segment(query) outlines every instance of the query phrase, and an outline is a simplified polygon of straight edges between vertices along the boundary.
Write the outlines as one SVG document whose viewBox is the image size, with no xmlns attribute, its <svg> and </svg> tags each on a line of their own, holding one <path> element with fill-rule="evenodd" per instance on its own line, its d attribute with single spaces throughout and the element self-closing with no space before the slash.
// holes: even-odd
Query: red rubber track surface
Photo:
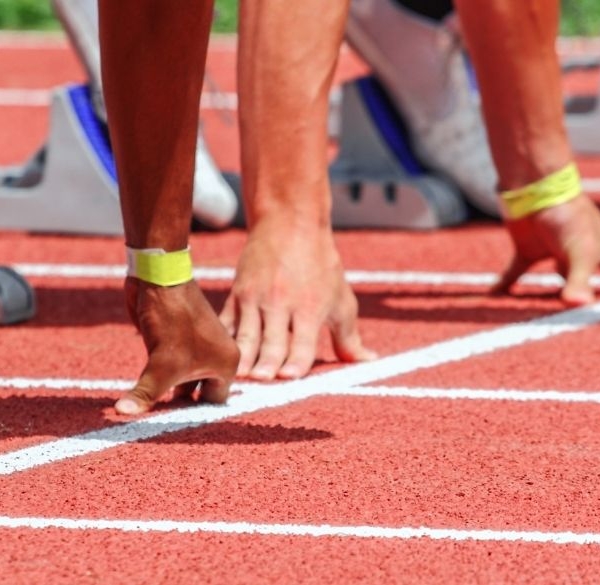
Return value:
<svg viewBox="0 0 600 585">
<path fill-rule="evenodd" d="M 599 308 L 567 312 L 557 299 L 557 288 L 542 281 L 553 266 L 538 266 L 531 282 L 518 285 L 513 297 L 488 297 L 489 282 L 475 278 L 498 273 L 510 258 L 510 242 L 499 224 L 479 223 L 433 233 L 340 231 L 336 236 L 347 270 L 366 272 L 356 276 L 364 340 L 385 358 L 366 367 L 336 364 L 326 333 L 320 339 L 319 359 L 310 377 L 298 384 L 253 386 L 239 382 L 227 408 L 163 404 L 135 425 L 113 413 L 112 404 L 143 365 L 144 349 L 124 310 L 120 277 L 61 276 L 57 265 L 106 267 L 124 264 L 122 239 L 4 232 L 0 241 L 2 263 L 21 266 L 36 289 L 39 310 L 32 322 L 0 330 L 0 584 L 175 583 L 445 583 L 594 583 L 600 569 L 600 431 L 600 389 L 595 365 L 600 354 Z M 0 38 L 0 89 L 40 91 L 85 78 L 64 40 L 25 41 Z M 47 131 L 47 106 L 0 106 L 0 164 L 19 164 L 43 142 Z M 234 266 L 246 236 L 240 229 L 192 235 L 195 264 L 206 269 Z M 238 169 L 238 146 L 234 112 L 202 111 L 210 151 L 222 168 Z M 212 88 L 235 92 L 233 40 L 213 39 L 208 66 Z M 230 281 L 206 279 L 201 284 L 217 310 L 225 299 Z M 344 49 L 336 82 L 366 71 L 361 61 Z M 600 156 L 580 160 L 585 177 L 600 178 Z M 589 79 L 572 77 L 564 82 L 566 92 L 588 87 Z M 46 274 L 28 273 L 34 263 L 44 265 Z"/>
</svg>

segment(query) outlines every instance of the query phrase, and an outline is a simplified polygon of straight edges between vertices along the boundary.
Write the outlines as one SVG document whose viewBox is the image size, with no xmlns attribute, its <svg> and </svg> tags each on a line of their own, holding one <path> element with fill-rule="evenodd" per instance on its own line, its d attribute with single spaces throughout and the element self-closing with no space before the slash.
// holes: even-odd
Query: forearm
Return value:
<svg viewBox="0 0 600 585">
<path fill-rule="evenodd" d="M 242 0 L 240 6 L 240 21 L 238 79 L 240 125 L 245 206 L 250 225 L 269 217 L 287 218 L 296 225 L 324 225 L 329 223 L 331 205 L 327 169 L 327 117 L 331 84 L 344 31 L 348 5 L 347 0 L 324 2 L 317 0 L 295 3 L 284 0 Z"/>
<path fill-rule="evenodd" d="M 523 2 L 512 0 L 455 0 L 469 50 L 475 67 L 482 98 L 484 114 L 491 148 L 500 179 L 499 190 L 509 190 L 531 184 L 563 167 L 573 159 L 564 128 L 560 67 L 555 49 L 555 45 L 560 7 L 558 0 L 528 0 Z"/>
<path fill-rule="evenodd" d="M 134 248 L 163 248 L 167 250 L 179 250 L 187 245 L 191 215 L 194 158 L 198 119 L 198 109 L 212 9 L 212 1 L 180 0 L 154 0 L 142 2 L 138 0 L 99 0 L 101 49 L 104 91 L 112 143 L 117 165 L 122 212 L 127 245 Z"/>
</svg>

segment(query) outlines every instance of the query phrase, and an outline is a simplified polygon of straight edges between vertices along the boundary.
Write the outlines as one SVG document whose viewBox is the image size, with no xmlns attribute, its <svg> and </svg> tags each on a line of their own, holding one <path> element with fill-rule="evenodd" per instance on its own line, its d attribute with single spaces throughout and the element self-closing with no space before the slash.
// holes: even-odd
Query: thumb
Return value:
<svg viewBox="0 0 600 585">
<path fill-rule="evenodd" d="M 129 390 L 124 397 L 120 398 L 115 404 L 115 409 L 119 414 L 130 415 L 138 415 L 149 411 L 160 397 L 175 385 L 175 381 L 170 372 L 172 370 L 164 360 L 160 359 L 154 359 L 152 353 L 139 379 L 133 389 Z"/>
<path fill-rule="evenodd" d="M 133 389 L 127 392 L 125 396 L 121 398 L 116 402 L 114 407 L 117 413 L 130 416 L 139 415 L 150 411 L 156 401 L 153 397 L 156 395 L 154 391 L 150 389 L 142 383 L 138 382 Z"/>
</svg>

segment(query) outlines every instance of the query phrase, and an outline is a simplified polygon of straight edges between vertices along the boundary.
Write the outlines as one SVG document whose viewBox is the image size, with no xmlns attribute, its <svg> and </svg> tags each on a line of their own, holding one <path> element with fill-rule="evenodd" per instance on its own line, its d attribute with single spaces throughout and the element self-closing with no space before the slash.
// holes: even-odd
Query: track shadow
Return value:
<svg viewBox="0 0 600 585">
<path fill-rule="evenodd" d="M 365 318 L 398 321 L 495 323 L 503 324 L 530 319 L 560 310 L 557 291 L 551 290 L 534 293 L 521 293 L 514 296 L 490 296 L 484 291 L 474 291 L 470 289 L 455 289 L 451 291 L 417 290 L 413 287 L 407 289 L 396 287 L 392 290 L 369 290 L 363 285 L 355 288 L 360 308 L 360 316 Z M 110 323 L 119 324 L 130 324 L 125 305 L 123 291 L 120 283 L 100 288 L 64 288 L 36 287 L 38 314 L 22 327 L 84 327 Z M 229 291 L 229 285 L 218 283 L 203 284 L 203 292 L 214 309 L 220 312 Z"/>
<path fill-rule="evenodd" d="M 22 327 L 85 327 L 104 324 L 129 324 L 130 320 L 126 308 L 122 286 L 117 284 L 113 286 L 86 288 L 64 288 L 36 287 L 37 311 L 36 317 Z M 210 304 L 219 311 L 225 300 L 228 289 L 202 288 Z"/>
<path fill-rule="evenodd" d="M 0 441 L 18 437 L 25 438 L 34 438 L 38 436 L 60 438 L 102 428 L 108 425 L 104 410 L 114 404 L 115 398 L 91 396 L 77 397 L 61 395 L 49 396 L 28 396 L 21 394 L 6 395 L 8 391 L 2 390 L 0 394 Z"/>
<path fill-rule="evenodd" d="M 449 322 L 507 324 L 529 320 L 551 314 L 561 310 L 556 292 L 548 291 L 539 294 L 511 296 L 492 296 L 471 291 L 438 292 L 434 291 L 366 291 L 364 289 L 357 292 L 360 307 L 359 314 L 361 318 L 394 321 L 429 322 Z"/>
<path fill-rule="evenodd" d="M 111 412 L 116 396 L 108 397 L 42 396 L 10 395 L 3 398 L 0 390 L 0 442 L 16 438 L 33 439 L 62 438 L 115 427 L 131 422 L 136 419 L 108 420 L 107 409 Z M 266 425 L 246 423 L 239 421 L 222 421 L 194 428 L 185 423 L 169 425 L 169 432 L 138 441 L 159 444 L 244 444 L 251 445 L 302 442 L 329 439 L 334 435 L 326 431 L 302 427 L 288 427 L 281 425 Z M 180 400 L 161 405 L 154 412 L 173 410 L 192 404 L 188 401 Z M 136 424 L 143 428 L 147 424 L 151 432 L 161 432 L 161 423 L 150 420 L 137 419 Z"/>
<path fill-rule="evenodd" d="M 158 444 L 205 444 L 240 445 L 282 444 L 330 439 L 334 436 L 329 431 L 303 427 L 288 427 L 281 425 L 267 425 L 255 424 L 232 421 L 224 421 L 197 428 L 187 429 L 158 436 L 146 441 Z"/>
</svg>

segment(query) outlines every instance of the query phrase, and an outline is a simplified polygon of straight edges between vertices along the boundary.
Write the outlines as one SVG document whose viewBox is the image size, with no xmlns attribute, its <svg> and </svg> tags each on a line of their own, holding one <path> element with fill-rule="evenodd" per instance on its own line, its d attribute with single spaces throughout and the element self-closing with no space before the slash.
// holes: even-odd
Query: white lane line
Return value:
<svg viewBox="0 0 600 585">
<path fill-rule="evenodd" d="M 337 369 L 327 373 L 278 385 L 289 390 L 298 386 L 307 391 L 310 387 L 316 395 L 339 387 L 348 388 L 390 378 L 415 371 L 465 359 L 534 341 L 542 340 L 564 333 L 578 330 L 600 322 L 600 302 L 590 306 L 557 313 L 550 316 L 487 330 L 399 353 L 370 362 L 365 362 Z"/>
<path fill-rule="evenodd" d="M 272 407 L 283 406 L 306 397 L 309 394 L 281 392 L 277 386 L 265 386 L 258 392 L 248 392 L 231 396 L 226 405 L 220 406 L 199 405 L 149 416 L 143 419 L 45 443 L 11 452 L 0 456 L 0 475 L 6 475 L 30 469 L 38 466 L 100 451 L 128 443 L 152 438 L 167 433 L 198 427 L 238 415 L 245 414 Z"/>
<path fill-rule="evenodd" d="M 201 109 L 210 110 L 219 110 L 236 111 L 238 106 L 238 98 L 237 93 L 233 92 L 210 91 L 202 92 L 200 104 Z"/>
<path fill-rule="evenodd" d="M 125 277 L 126 271 L 125 265 L 98 265 L 76 264 L 46 264 L 16 263 L 11 265 L 19 272 L 25 276 L 34 277 L 86 278 L 96 278 L 121 279 Z M 213 268 L 198 268 L 194 269 L 194 277 L 198 279 L 207 280 L 223 280 L 227 281 L 232 280 L 235 272 L 234 268 L 228 267 L 217 267 Z"/>
<path fill-rule="evenodd" d="M 600 403 L 600 392 L 573 392 L 557 390 L 533 390 L 527 391 L 511 389 L 449 388 L 450 389 L 427 387 L 400 387 L 380 385 L 376 386 L 357 386 L 350 388 L 333 388 L 322 394 L 333 395 L 368 397 L 388 397 L 418 399 L 502 401 L 529 402 L 548 401 L 566 403 L 587 403 L 596 404 Z"/>
<path fill-rule="evenodd" d="M 132 387 L 134 381 L 101 379 L 97 380 L 85 379 L 51 378 L 3 377 L 0 380 L 0 388 L 29 389 L 44 389 L 57 390 L 74 389 L 88 391 L 124 391 Z"/>
<path fill-rule="evenodd" d="M 26 389 L 63 390 L 74 389 L 80 391 L 101 391 L 120 392 L 128 390 L 133 387 L 135 380 L 87 379 L 55 378 L 5 377 L 0 377 L 0 388 L 21 390 Z M 247 383 L 236 383 L 231 386 L 231 392 L 242 392 L 256 389 L 265 385 L 251 382 Z"/>
<path fill-rule="evenodd" d="M 13 518 L 4 516 L 0 518 L 0 528 L 15 529 L 46 529 L 50 528 L 72 530 L 111 530 L 125 532 L 147 532 L 170 533 L 175 532 L 184 534 L 207 533 L 246 535 L 316 537 L 345 537 L 367 539 L 387 539 L 408 540 L 419 539 L 484 542 L 497 542 L 586 545 L 600 544 L 600 534 L 592 532 L 587 533 L 503 530 L 487 529 L 464 529 L 417 527 L 395 527 L 360 525 L 359 526 L 291 524 L 266 524 L 246 522 L 231 522 L 151 520 L 116 520 L 27 517 Z"/>
<path fill-rule="evenodd" d="M 359 385 L 351 387 L 340 386 L 321 391 L 321 395 L 376 397 L 385 397 L 446 400 L 463 400 L 533 402 L 542 401 L 569 403 L 587 403 L 596 404 L 600 403 L 600 391 L 536 390 L 518 390 L 518 389 L 414 387 L 375 385 Z M 57 391 L 73 389 L 80 391 L 100 391 L 121 392 L 130 389 L 136 381 L 130 380 L 47 378 L 34 378 L 16 377 L 14 378 L 0 378 L 0 388 L 21 390 L 39 389 Z M 267 388 L 273 384 L 235 382 L 231 388 L 232 393 L 252 392 Z"/>
<path fill-rule="evenodd" d="M 5 88 L 0 90 L 0 107 L 45 107 L 49 106 L 51 99 L 51 92 L 46 89 L 19 89 Z"/>
<path fill-rule="evenodd" d="M 493 285 L 498 279 L 498 274 L 483 272 L 448 272 L 426 271 L 391 271 L 347 270 L 346 277 L 352 284 L 407 284 L 485 286 Z M 84 278 L 97 278 L 120 279 L 125 276 L 125 265 L 57 264 L 33 263 L 16 263 L 11 265 L 24 276 L 35 277 Z M 520 284 L 545 287 L 560 287 L 565 283 L 560 275 L 551 273 L 532 273 L 524 275 L 519 281 Z M 206 267 L 193 269 L 195 278 L 202 280 L 218 280 L 229 281 L 233 279 L 235 272 L 233 267 Z M 591 278 L 592 286 L 600 288 L 600 276 L 596 275 Z"/>
<path fill-rule="evenodd" d="M 583 189 L 588 192 L 596 193 L 600 192 L 600 178 L 583 178 L 582 181 Z"/>
<path fill-rule="evenodd" d="M 71 50 L 71 46 L 66 37 L 62 32 L 46 32 L 12 31 L 4 30 L 0 32 L 0 49 L 3 50 L 56 50 Z"/>
<path fill-rule="evenodd" d="M 47 107 L 51 104 L 53 89 L 7 88 L 0 88 L 0 107 Z M 233 111 L 237 110 L 238 101 L 237 94 L 233 92 L 204 92 L 201 99 L 200 104 L 201 109 L 210 110 L 226 110 Z"/>
<path fill-rule="evenodd" d="M 569 403 L 600 403 L 600 391 L 536 390 L 524 390 L 500 388 L 461 388 L 415 387 L 375 385 L 359 385 L 350 387 L 340 386 L 320 391 L 322 395 L 405 398 L 447 400 L 516 401 L 514 402 L 547 401 Z M 122 392 L 130 389 L 136 380 L 45 378 L 6 377 L 0 379 L 0 388 L 7 389 L 27 390 L 40 389 L 54 391 L 61 391 L 65 390 Z M 256 392 L 274 385 L 273 384 L 253 382 L 236 382 L 231 387 L 231 393 Z"/>
<path fill-rule="evenodd" d="M 577 330 L 600 322 L 600 303 L 591 306 L 563 312 L 547 317 L 485 331 L 397 354 L 370 362 L 351 365 L 300 380 L 266 385 L 257 385 L 231 397 L 226 405 L 210 407 L 203 405 L 151 415 L 146 418 L 10 452 L 0 456 L 0 475 L 8 475 L 42 465 L 96 452 L 127 443 L 152 438 L 162 434 L 200 426 L 235 416 L 255 412 L 262 409 L 282 406 L 341 387 L 348 388 L 439 365 L 507 348 Z"/>
</svg>

